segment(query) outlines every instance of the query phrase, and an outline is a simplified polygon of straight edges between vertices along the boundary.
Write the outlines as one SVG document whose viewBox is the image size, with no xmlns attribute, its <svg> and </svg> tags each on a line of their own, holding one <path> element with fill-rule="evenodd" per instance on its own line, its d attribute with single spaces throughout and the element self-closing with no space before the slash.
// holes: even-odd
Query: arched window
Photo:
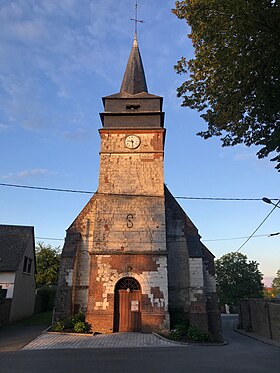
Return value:
<svg viewBox="0 0 280 373">
<path fill-rule="evenodd" d="M 116 288 L 116 290 L 127 290 L 129 289 L 130 291 L 137 290 L 141 290 L 140 285 L 136 279 L 129 277 L 127 277 L 122 279 L 117 283 Z"/>
</svg>

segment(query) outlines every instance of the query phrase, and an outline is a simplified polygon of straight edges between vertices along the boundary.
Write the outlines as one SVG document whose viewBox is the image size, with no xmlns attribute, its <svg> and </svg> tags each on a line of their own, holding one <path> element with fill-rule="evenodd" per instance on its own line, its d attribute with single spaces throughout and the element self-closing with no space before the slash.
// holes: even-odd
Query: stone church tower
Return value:
<svg viewBox="0 0 280 373">
<path fill-rule="evenodd" d="M 164 127 L 163 98 L 148 92 L 143 66 L 136 36 L 119 93 L 103 98 L 104 112 L 100 114 L 102 127 L 99 131 L 101 140 L 99 186 L 97 191 L 67 231 L 62 257 L 56 303 L 56 320 L 81 310 L 85 312 L 87 321 L 91 324 L 93 330 L 106 333 L 122 331 L 167 332 L 178 317 L 185 317 L 190 323 L 198 326 L 205 331 L 211 331 L 217 339 L 221 338 L 220 325 L 215 288 L 213 256 L 201 242 L 196 228 L 164 185 L 163 168 L 165 131 Z"/>
</svg>

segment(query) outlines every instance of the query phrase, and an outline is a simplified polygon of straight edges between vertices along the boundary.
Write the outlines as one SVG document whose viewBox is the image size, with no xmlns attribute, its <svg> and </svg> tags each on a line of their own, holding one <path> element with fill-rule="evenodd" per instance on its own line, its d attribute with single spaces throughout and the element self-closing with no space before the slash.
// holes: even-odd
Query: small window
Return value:
<svg viewBox="0 0 280 373">
<path fill-rule="evenodd" d="M 27 273 L 30 274 L 31 272 L 32 263 L 32 259 L 30 258 L 29 257 L 28 264 Z"/>
<path fill-rule="evenodd" d="M 26 273 L 27 271 L 28 259 L 29 258 L 25 256 L 24 258 L 23 271 L 24 272 Z"/>
<path fill-rule="evenodd" d="M 138 104 L 132 104 L 130 105 L 126 105 L 126 109 L 129 110 L 137 110 L 142 106 Z"/>
<path fill-rule="evenodd" d="M 23 271 L 25 273 L 31 274 L 29 273 L 31 273 L 32 263 L 32 259 L 27 257 L 26 255 L 24 258 Z"/>
</svg>

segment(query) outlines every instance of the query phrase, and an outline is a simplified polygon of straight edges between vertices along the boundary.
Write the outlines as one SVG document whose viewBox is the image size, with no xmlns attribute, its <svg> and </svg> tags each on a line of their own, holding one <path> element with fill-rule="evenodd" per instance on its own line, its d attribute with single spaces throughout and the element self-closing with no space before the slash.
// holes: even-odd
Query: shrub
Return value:
<svg viewBox="0 0 280 373">
<path fill-rule="evenodd" d="M 60 332 L 64 330 L 68 332 L 75 331 L 73 332 L 80 333 L 87 333 L 91 330 L 91 325 L 85 321 L 85 315 L 82 311 L 78 313 L 70 316 L 60 321 L 59 321 L 53 325 L 52 330 L 55 331 Z"/>
<path fill-rule="evenodd" d="M 90 331 L 91 327 L 89 323 L 82 321 L 77 321 L 74 325 L 74 332 L 79 333 L 86 333 Z"/>
<path fill-rule="evenodd" d="M 43 312 L 52 310 L 54 306 L 54 302 L 55 296 L 56 291 L 55 288 L 46 285 L 42 287 L 37 290 L 36 298 L 37 308 L 37 312 Z"/>
<path fill-rule="evenodd" d="M 73 329 L 74 325 L 74 323 L 72 323 L 71 317 L 69 317 L 62 320 L 62 321 L 64 324 L 64 329 L 69 330 L 69 329 Z"/>
<path fill-rule="evenodd" d="M 184 340 L 188 340 L 196 342 L 202 342 L 213 341 L 213 339 L 211 333 L 207 333 L 202 331 L 196 326 L 192 325 L 188 327 L 187 323 L 185 321 L 175 325 L 174 329 L 170 331 L 169 335 L 172 339 L 177 341 Z"/>
<path fill-rule="evenodd" d="M 73 326 L 78 322 L 85 322 L 85 314 L 82 312 L 78 312 L 80 313 L 74 314 L 74 315 L 70 317 L 71 322 Z"/>
<path fill-rule="evenodd" d="M 175 325 L 175 327 L 171 330 L 169 334 L 171 338 L 175 340 L 179 340 L 186 336 L 188 330 L 188 326 L 186 322 L 184 321 L 181 322 Z"/>
<path fill-rule="evenodd" d="M 192 341 L 200 342 L 205 341 L 212 341 L 213 339 L 211 333 L 204 332 L 202 331 L 197 327 L 193 325 L 192 325 L 188 328 L 187 333 L 187 334 Z"/>
<path fill-rule="evenodd" d="M 60 332 L 64 330 L 65 326 L 63 322 L 61 321 L 56 322 L 53 326 L 52 329 L 52 330 L 56 332 Z"/>
<path fill-rule="evenodd" d="M 73 329 L 75 324 L 78 322 L 85 322 L 85 314 L 83 312 L 79 312 L 79 313 L 72 315 L 68 317 L 63 320 L 65 327 L 65 329 Z"/>
</svg>

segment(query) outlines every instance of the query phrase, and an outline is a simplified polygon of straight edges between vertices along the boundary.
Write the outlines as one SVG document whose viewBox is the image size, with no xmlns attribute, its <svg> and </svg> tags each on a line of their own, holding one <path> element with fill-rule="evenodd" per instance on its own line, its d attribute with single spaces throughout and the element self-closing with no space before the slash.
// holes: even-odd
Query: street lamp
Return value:
<svg viewBox="0 0 280 373">
<path fill-rule="evenodd" d="M 269 198 L 265 197 L 263 197 L 262 200 L 263 202 L 274 205 L 276 207 L 280 208 L 279 203 L 280 203 L 280 199 L 276 204 L 272 202 Z"/>
</svg>

